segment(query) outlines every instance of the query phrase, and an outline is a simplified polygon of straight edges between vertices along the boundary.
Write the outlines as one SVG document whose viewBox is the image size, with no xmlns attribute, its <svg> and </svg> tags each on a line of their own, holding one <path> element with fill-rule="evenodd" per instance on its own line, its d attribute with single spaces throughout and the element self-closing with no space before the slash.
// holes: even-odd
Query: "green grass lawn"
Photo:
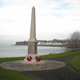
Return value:
<svg viewBox="0 0 80 80">
<path fill-rule="evenodd" d="M 57 54 L 51 54 L 40 56 L 41 59 L 54 58 L 58 57 L 62 57 L 71 55 L 75 54 L 80 53 L 80 51 L 75 51 L 77 52 L 68 52 Z"/>
<path fill-rule="evenodd" d="M 0 80 L 38 80 L 29 76 L 24 75 L 18 72 L 5 69 L 4 69 L 0 67 Z M 44 59 L 47 58 L 45 59 L 49 58 L 62 57 L 71 55 L 75 54 L 80 53 L 80 51 L 76 51 L 78 52 L 70 52 L 57 54 L 52 54 L 40 56 L 41 59 Z M 17 60 L 23 60 L 25 58 L 23 57 L 16 57 L 12 58 L 0 58 L 0 63 L 8 61 Z M 79 56 L 79 61 L 77 62 L 74 63 L 75 60 L 72 62 L 75 64 L 77 64 L 78 66 L 78 62 L 80 64 L 80 57 Z M 72 63 L 71 61 L 66 64 L 70 65 L 71 64 L 72 67 L 74 65 L 70 63 Z M 80 66 L 79 64 L 79 67 L 78 67 L 75 69 L 79 71 L 80 70 Z M 77 60 L 77 59 L 76 58 L 76 60 Z M 75 66 L 76 66 L 76 65 L 75 65 Z"/>
<path fill-rule="evenodd" d="M 67 65 L 70 67 L 74 70 L 79 72 L 80 74 L 80 56 L 77 56 L 73 58 L 67 62 Z"/>
</svg>

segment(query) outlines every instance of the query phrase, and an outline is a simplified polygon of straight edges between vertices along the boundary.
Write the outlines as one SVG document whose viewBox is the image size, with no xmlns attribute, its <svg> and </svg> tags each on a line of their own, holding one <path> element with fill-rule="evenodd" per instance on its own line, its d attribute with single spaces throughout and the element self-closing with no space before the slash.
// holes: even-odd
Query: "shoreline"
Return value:
<svg viewBox="0 0 80 80">
<path fill-rule="evenodd" d="M 63 45 L 36 45 L 39 46 L 45 46 L 48 47 L 46 46 L 57 47 L 66 47 Z M 27 45 L 11 45 L 14 46 L 29 46 Z"/>
</svg>

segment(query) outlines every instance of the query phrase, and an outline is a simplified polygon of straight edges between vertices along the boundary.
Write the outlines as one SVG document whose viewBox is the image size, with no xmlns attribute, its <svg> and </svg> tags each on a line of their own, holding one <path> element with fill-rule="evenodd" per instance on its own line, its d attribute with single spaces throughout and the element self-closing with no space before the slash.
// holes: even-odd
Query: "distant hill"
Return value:
<svg viewBox="0 0 80 80">
<path fill-rule="evenodd" d="M 15 45 L 27 45 L 27 42 L 26 41 L 22 41 L 18 42 L 18 40 Z"/>
<path fill-rule="evenodd" d="M 55 39 L 51 40 L 47 40 L 49 41 L 45 40 L 38 40 L 38 42 L 45 43 L 51 43 L 49 42 L 54 43 L 66 43 L 68 41 L 66 40 L 62 40 Z M 28 41 L 18 41 L 14 44 L 17 45 L 28 45 L 27 42 Z"/>
</svg>

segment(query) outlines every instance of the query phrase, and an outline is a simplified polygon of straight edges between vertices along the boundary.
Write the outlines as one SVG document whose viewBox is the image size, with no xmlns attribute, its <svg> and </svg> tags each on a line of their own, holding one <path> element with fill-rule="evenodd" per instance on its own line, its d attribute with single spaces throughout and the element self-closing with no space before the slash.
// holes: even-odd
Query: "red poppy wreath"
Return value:
<svg viewBox="0 0 80 80">
<path fill-rule="evenodd" d="M 31 61 L 32 59 L 31 55 L 30 57 L 29 55 L 27 58 L 28 61 Z"/>
<path fill-rule="evenodd" d="M 36 56 L 35 58 L 37 61 L 41 61 L 40 57 Z"/>
</svg>

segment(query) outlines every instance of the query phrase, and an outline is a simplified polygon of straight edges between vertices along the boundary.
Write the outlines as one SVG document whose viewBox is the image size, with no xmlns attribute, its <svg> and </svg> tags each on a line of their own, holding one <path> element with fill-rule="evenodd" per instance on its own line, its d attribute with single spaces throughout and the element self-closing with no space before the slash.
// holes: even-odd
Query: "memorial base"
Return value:
<svg viewBox="0 0 80 80">
<path fill-rule="evenodd" d="M 28 64 L 33 64 L 41 61 L 36 61 L 36 58 L 35 57 L 39 55 L 35 54 L 29 54 L 27 55 L 26 56 L 24 59 L 24 62 Z M 28 61 L 27 58 L 28 57 L 31 56 L 32 57 L 31 61 Z"/>
</svg>

